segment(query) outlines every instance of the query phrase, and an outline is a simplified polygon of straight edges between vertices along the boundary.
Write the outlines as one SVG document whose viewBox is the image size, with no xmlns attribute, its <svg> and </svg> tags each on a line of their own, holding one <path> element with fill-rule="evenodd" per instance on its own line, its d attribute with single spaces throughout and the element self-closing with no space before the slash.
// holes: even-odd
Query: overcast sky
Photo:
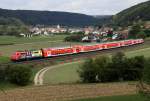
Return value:
<svg viewBox="0 0 150 101">
<path fill-rule="evenodd" d="M 40 10 L 57 11 L 64 11 L 71 12 L 82 13 L 92 15 L 110 15 L 115 14 L 123 10 L 141 2 L 147 1 L 149 0 L 0 0 L 0 8 L 9 9 L 13 9 L 30 10 Z"/>
</svg>

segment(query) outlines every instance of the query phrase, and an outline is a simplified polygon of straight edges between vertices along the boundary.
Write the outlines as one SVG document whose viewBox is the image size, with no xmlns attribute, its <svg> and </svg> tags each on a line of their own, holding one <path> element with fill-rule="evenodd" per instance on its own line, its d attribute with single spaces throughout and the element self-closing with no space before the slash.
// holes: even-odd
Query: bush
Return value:
<svg viewBox="0 0 150 101">
<path fill-rule="evenodd" d="M 107 82 L 111 81 L 111 74 L 113 74 L 112 71 L 110 71 L 108 67 L 109 67 L 110 62 L 110 58 L 106 56 L 101 56 L 95 59 L 95 66 L 97 69 L 96 68 L 97 74 L 97 78 L 98 76 L 97 80 L 100 82 Z"/>
<path fill-rule="evenodd" d="M 83 35 L 82 35 L 76 34 L 78 35 L 73 35 L 67 36 L 64 40 L 64 41 L 71 42 L 81 42 L 83 37 Z"/>
<path fill-rule="evenodd" d="M 23 86 L 27 85 L 30 81 L 31 76 L 32 74 L 32 70 L 28 67 L 26 66 L 17 65 L 9 67 L 7 72 L 8 74 L 8 78 L 12 84 L 13 83 L 14 83 L 18 85 Z"/>
<path fill-rule="evenodd" d="M 133 25 L 129 33 L 129 35 L 131 38 L 135 38 L 140 31 L 141 31 L 141 27 L 140 24 L 137 24 Z"/>
<path fill-rule="evenodd" d="M 146 34 L 146 37 L 150 37 L 150 29 L 146 29 L 145 31 L 144 29 L 144 33 Z"/>
<path fill-rule="evenodd" d="M 0 80 L 1 82 L 5 81 L 6 77 L 7 79 L 6 72 L 6 68 L 7 67 L 0 65 Z"/>
<path fill-rule="evenodd" d="M 124 80 L 137 80 L 141 79 L 142 75 L 142 72 L 144 68 L 145 63 L 145 59 L 144 56 L 135 56 L 135 57 L 127 59 L 126 58 L 125 64 L 126 62 L 126 70 L 124 72 Z"/>
<path fill-rule="evenodd" d="M 97 73 L 96 68 L 95 68 L 93 59 L 89 59 L 85 61 L 80 68 L 79 72 L 78 70 L 79 76 L 80 76 L 82 81 L 85 83 L 92 83 L 96 82 L 96 77 Z"/>
<path fill-rule="evenodd" d="M 126 60 L 125 54 L 123 52 L 119 52 L 113 55 L 112 56 L 112 61 L 111 66 L 116 72 L 116 73 L 121 81 L 122 80 L 124 79 L 123 75 L 124 77 L 124 72 L 126 68 L 125 60 Z"/>
<path fill-rule="evenodd" d="M 143 81 L 148 84 L 150 85 L 150 58 L 148 59 L 147 59 L 144 67 L 143 74 Z"/>
<path fill-rule="evenodd" d="M 140 38 L 145 39 L 146 37 L 146 35 L 144 31 L 140 31 L 136 36 L 138 38 Z"/>
<path fill-rule="evenodd" d="M 138 80 L 140 81 L 138 86 L 137 86 L 140 94 L 143 95 L 144 95 L 144 98 L 146 95 L 147 101 L 149 101 L 150 97 L 150 58 L 148 59 L 147 59 L 144 66 L 143 75 L 142 79 Z"/>
<path fill-rule="evenodd" d="M 111 73 L 113 72 L 109 70 L 108 66 L 110 62 L 110 58 L 106 56 L 101 56 L 95 59 L 90 59 L 86 61 L 84 61 L 86 62 L 82 64 L 80 68 L 79 73 L 80 76 L 82 81 L 86 83 L 90 83 L 101 82 L 107 82 L 112 81 L 111 78 L 115 76 L 111 76 L 115 74 L 113 73 Z"/>
</svg>

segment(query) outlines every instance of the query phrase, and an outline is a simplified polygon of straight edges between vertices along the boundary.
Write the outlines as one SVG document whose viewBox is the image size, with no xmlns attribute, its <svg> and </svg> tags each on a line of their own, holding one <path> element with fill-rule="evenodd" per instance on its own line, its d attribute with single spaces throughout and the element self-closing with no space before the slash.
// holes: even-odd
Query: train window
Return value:
<svg viewBox="0 0 150 101">
<path fill-rule="evenodd" d="M 33 52 L 35 53 L 39 53 L 38 50 L 37 52 Z"/>
<path fill-rule="evenodd" d="M 21 55 L 26 55 L 26 53 L 21 53 Z"/>
<path fill-rule="evenodd" d="M 46 53 L 51 54 L 51 52 L 49 51 Z"/>
</svg>

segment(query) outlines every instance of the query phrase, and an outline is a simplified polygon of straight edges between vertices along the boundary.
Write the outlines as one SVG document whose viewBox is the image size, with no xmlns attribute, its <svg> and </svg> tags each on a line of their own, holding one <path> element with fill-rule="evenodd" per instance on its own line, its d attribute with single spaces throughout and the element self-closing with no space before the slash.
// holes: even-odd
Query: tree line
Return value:
<svg viewBox="0 0 150 101">
<path fill-rule="evenodd" d="M 136 24 L 135 24 L 132 26 L 130 31 L 129 32 L 129 38 L 141 38 L 145 39 L 146 37 L 150 37 L 150 29 L 146 29 L 142 28 L 143 24 L 139 23 L 138 23 Z"/>
<path fill-rule="evenodd" d="M 136 5 L 124 10 L 117 14 L 113 16 L 113 23 L 114 23 L 119 26 L 127 26 L 131 25 L 136 22 L 140 20 L 145 21 L 149 21 L 150 19 L 150 14 L 149 10 L 150 12 L 150 8 L 149 4 L 150 6 L 150 1 L 146 1 L 146 2 L 141 3 L 137 5 Z"/>
<path fill-rule="evenodd" d="M 50 11 L 42 11 L 26 10 L 12 10 L 4 9 L 0 9 L 0 17 L 10 17 L 19 19 L 25 23 L 25 24 L 30 25 L 56 25 L 61 24 L 59 25 L 74 27 L 72 26 L 81 27 L 85 26 L 94 25 L 96 23 L 100 22 L 105 22 L 105 20 L 104 21 L 103 19 L 105 19 L 105 18 L 106 17 L 99 18 L 95 18 L 95 17 L 83 14 L 75 13 L 64 12 Z M 102 19 L 102 20 L 103 21 L 100 20 Z"/>
<path fill-rule="evenodd" d="M 127 58 L 124 53 L 120 52 L 117 53 L 111 56 L 111 58 L 107 56 L 100 56 L 94 59 L 89 59 L 84 62 L 80 67 L 80 70 L 79 68 L 78 72 L 81 78 L 82 82 L 87 83 L 107 82 L 111 82 L 128 81 L 134 81 L 141 80 L 143 76 L 144 77 L 147 78 L 146 81 L 150 82 L 150 78 L 149 80 L 150 75 L 150 71 L 148 70 L 146 70 L 150 68 L 149 61 L 150 63 L 150 59 L 147 59 L 143 56 L 136 56 L 131 58 Z M 145 71 L 144 73 L 142 72 Z"/>
</svg>

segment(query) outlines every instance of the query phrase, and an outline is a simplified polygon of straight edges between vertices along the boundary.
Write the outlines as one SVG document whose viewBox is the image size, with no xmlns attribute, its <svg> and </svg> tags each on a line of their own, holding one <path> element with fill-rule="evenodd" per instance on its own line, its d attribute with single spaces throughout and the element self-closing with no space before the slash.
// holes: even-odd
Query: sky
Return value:
<svg viewBox="0 0 150 101">
<path fill-rule="evenodd" d="M 81 13 L 91 15 L 113 15 L 125 9 L 142 2 L 147 1 L 148 0 L 0 0 L 0 8 L 6 9 L 21 10 L 38 10 L 55 11 L 63 11 L 70 12 Z"/>
</svg>

